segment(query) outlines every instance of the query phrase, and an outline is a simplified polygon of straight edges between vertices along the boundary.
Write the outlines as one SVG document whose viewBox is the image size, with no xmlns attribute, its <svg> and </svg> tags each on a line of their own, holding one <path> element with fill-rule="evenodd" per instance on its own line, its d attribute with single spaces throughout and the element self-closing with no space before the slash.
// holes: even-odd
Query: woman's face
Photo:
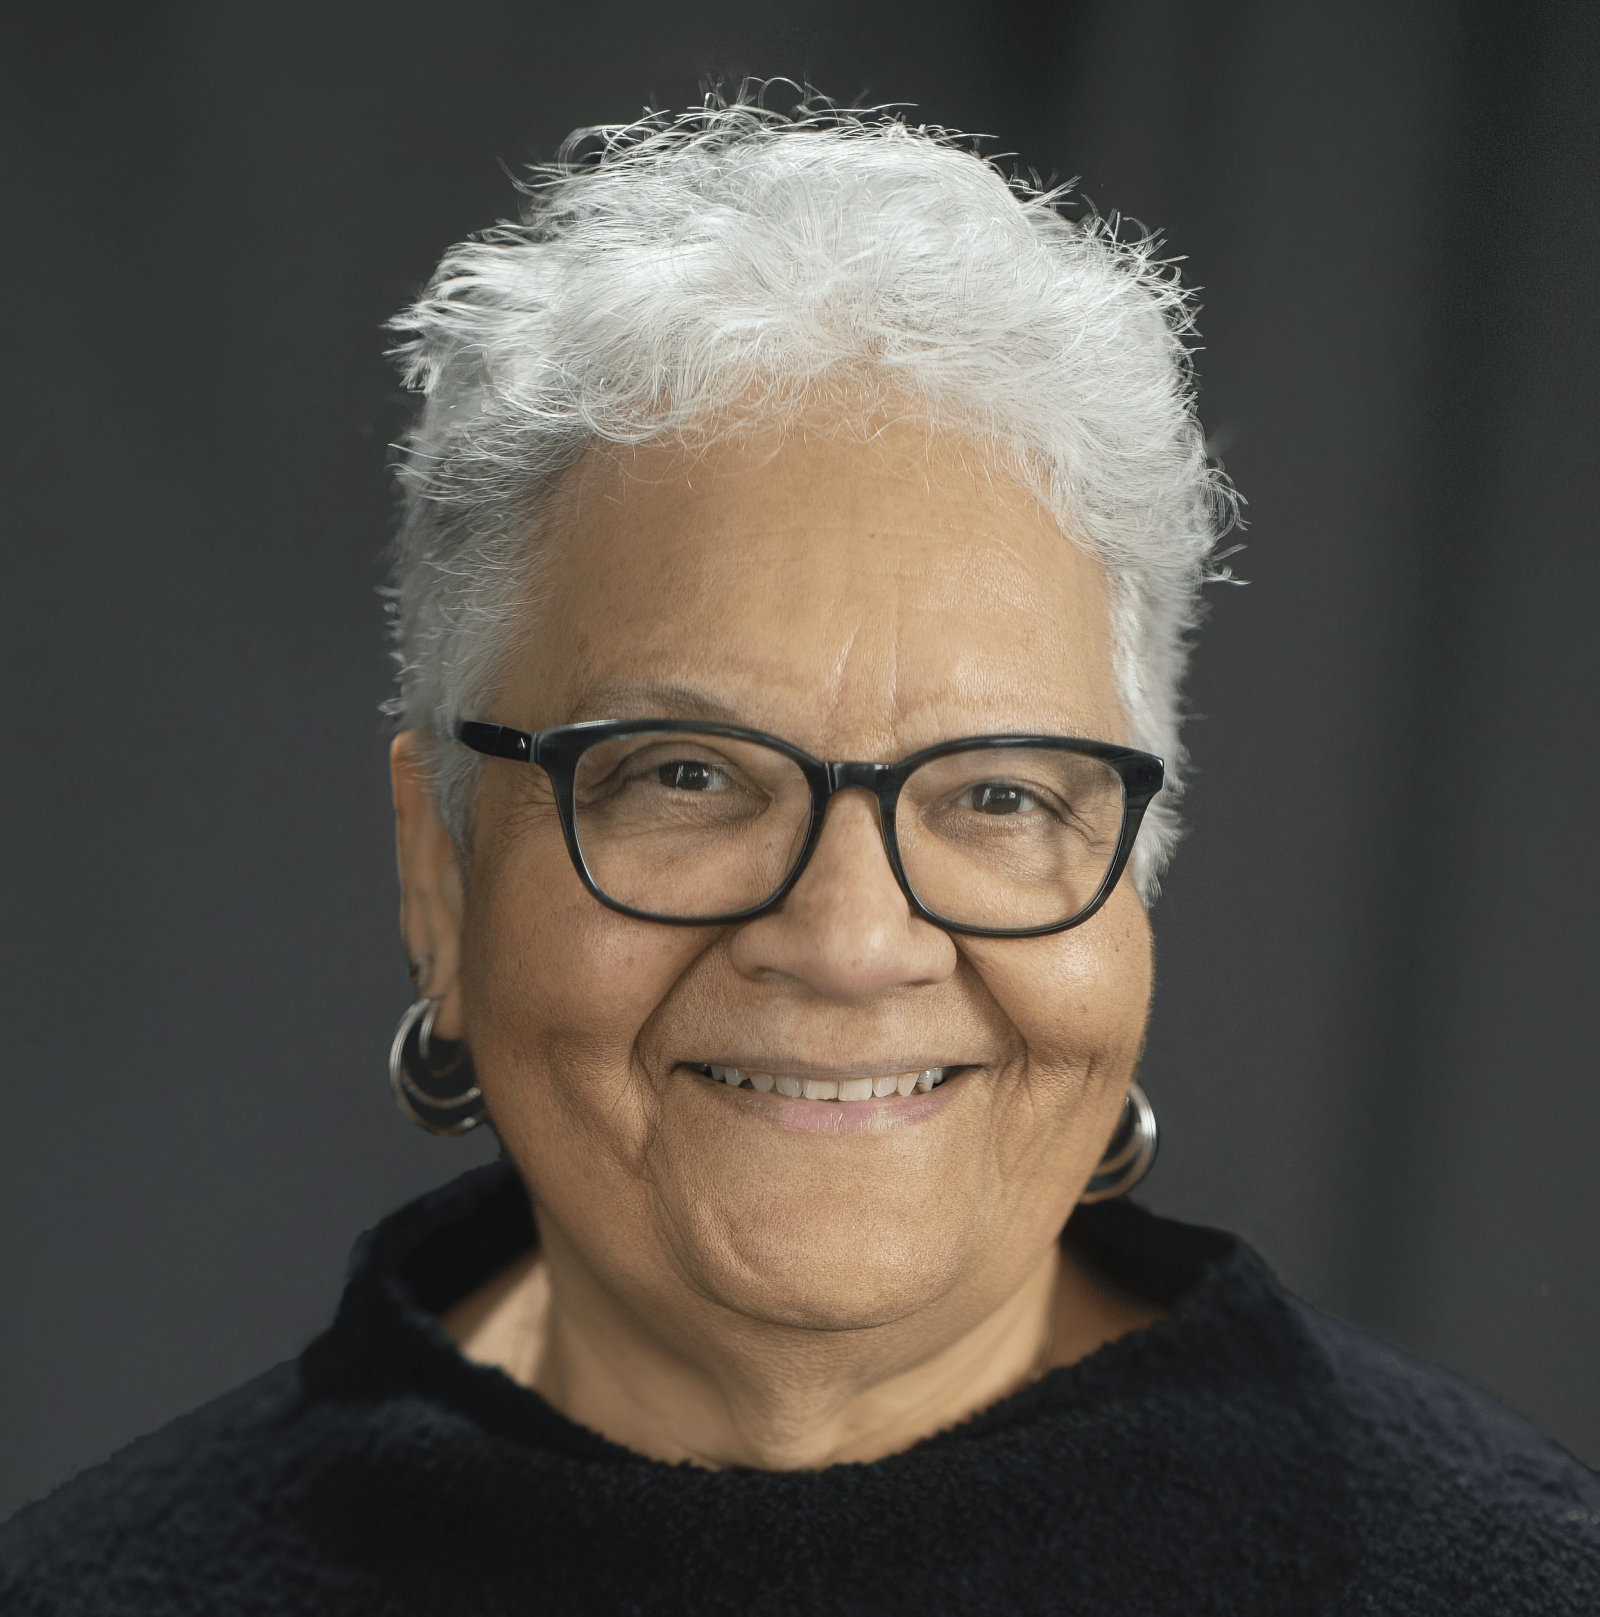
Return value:
<svg viewBox="0 0 1600 1617">
<path fill-rule="evenodd" d="M 597 904 L 573 872 L 542 771 L 492 760 L 484 774 L 466 889 L 460 960 L 461 1012 L 494 1123 L 531 1188 L 542 1228 L 614 1296 L 645 1312 L 685 1298 L 756 1321 L 843 1330 L 921 1317 L 955 1332 L 1009 1295 L 1047 1252 L 1106 1144 L 1140 1050 L 1152 969 L 1145 912 L 1126 878 L 1091 921 L 1055 936 L 1010 940 L 957 937 L 912 916 L 887 864 L 872 800 L 858 790 L 834 798 L 812 861 L 779 910 L 738 926 L 674 927 L 630 919 Z M 890 761 L 949 737 L 1022 730 L 1125 740 L 1111 669 L 1106 588 L 1101 569 L 971 446 L 901 426 L 868 443 L 815 436 L 719 448 L 695 459 L 661 448 L 579 468 L 534 616 L 491 719 L 528 730 L 590 718 L 707 717 L 769 730 L 826 759 Z M 866 1101 L 789 1100 L 712 1081 L 707 1064 L 797 1077 L 956 1071 L 930 1094 Z"/>
</svg>

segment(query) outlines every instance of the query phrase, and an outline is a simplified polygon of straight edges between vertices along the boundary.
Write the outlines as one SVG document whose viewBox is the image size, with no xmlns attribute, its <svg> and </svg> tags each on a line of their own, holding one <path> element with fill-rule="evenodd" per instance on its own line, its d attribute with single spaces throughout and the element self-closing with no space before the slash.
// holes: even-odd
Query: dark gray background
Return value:
<svg viewBox="0 0 1600 1617">
<path fill-rule="evenodd" d="M 6 1072 L 0 1119 L 0 1512 L 301 1346 L 332 1308 L 350 1238 L 400 1200 L 482 1157 L 491 1143 L 428 1140 L 392 1111 L 381 1063 L 407 988 L 397 934 L 380 719 L 387 674 L 375 593 L 391 508 L 384 449 L 405 418 L 377 332 L 451 241 L 514 207 L 503 165 L 548 155 L 570 127 L 691 99 L 704 70 L 804 75 L 836 97 L 907 100 L 1166 232 L 1204 292 L 1203 408 L 1220 451 L 1250 501 L 1244 589 L 1219 589 L 1194 678 L 1192 832 L 1157 909 L 1160 986 L 1145 1075 L 1166 1131 L 1151 1204 L 1244 1231 L 1303 1295 L 1469 1375 L 1593 1462 L 1600 1460 L 1600 1102 L 1595 1081 L 1597 606 L 1595 7 L 1591 4 L 1210 3 L 675 5 L 320 3 L 39 7 L 11 20 L 3 90 L 8 366 L 4 450 Z"/>
</svg>

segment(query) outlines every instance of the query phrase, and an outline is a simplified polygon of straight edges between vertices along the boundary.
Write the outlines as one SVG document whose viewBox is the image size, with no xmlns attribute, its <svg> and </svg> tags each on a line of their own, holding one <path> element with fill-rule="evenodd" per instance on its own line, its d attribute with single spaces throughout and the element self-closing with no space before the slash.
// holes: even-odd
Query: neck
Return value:
<svg viewBox="0 0 1600 1617">
<path fill-rule="evenodd" d="M 1159 1308 L 1121 1292 L 1061 1247 L 1050 1247 L 1016 1290 L 979 1319 L 953 1331 L 920 1315 L 863 1331 L 819 1331 L 747 1320 L 695 1298 L 683 1309 L 644 1315 L 628 1308 L 597 1282 L 556 1230 L 546 1225 L 544 1245 L 447 1313 L 440 1322 L 469 1358 L 499 1367 L 574 1421 L 635 1452 L 671 1463 L 790 1471 L 881 1458 L 978 1413 L 1051 1368 L 1075 1362 L 1098 1347 L 1161 1316 Z"/>
</svg>

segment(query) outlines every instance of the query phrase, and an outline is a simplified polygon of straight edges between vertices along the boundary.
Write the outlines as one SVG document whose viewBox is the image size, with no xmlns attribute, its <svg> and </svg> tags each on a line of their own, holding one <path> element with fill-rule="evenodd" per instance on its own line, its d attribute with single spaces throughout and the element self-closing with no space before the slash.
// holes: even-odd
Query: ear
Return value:
<svg viewBox="0 0 1600 1617">
<path fill-rule="evenodd" d="M 455 852 L 436 807 L 429 784 L 418 734 L 409 730 L 396 736 L 390 750 L 391 780 L 396 822 L 396 851 L 401 890 L 400 925 L 406 949 L 415 971 L 417 996 L 441 999 L 434 1026 L 442 1039 L 460 1038 L 462 1029 L 460 990 L 458 975 L 464 887 Z"/>
</svg>

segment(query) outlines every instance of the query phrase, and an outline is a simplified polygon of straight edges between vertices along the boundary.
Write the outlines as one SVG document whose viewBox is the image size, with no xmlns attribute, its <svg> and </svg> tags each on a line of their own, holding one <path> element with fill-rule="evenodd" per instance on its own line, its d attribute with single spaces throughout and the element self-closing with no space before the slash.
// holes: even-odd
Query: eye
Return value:
<svg viewBox="0 0 1600 1617">
<path fill-rule="evenodd" d="M 1021 814 L 1037 809 L 1040 805 L 1033 795 L 1017 785 L 1003 782 L 986 782 L 971 787 L 965 795 L 970 807 L 980 813 L 997 816 Z"/>
<path fill-rule="evenodd" d="M 654 772 L 655 777 L 663 786 L 688 792 L 708 792 L 726 790 L 729 783 L 723 772 L 704 762 L 695 760 L 678 760 L 657 767 Z"/>
</svg>

